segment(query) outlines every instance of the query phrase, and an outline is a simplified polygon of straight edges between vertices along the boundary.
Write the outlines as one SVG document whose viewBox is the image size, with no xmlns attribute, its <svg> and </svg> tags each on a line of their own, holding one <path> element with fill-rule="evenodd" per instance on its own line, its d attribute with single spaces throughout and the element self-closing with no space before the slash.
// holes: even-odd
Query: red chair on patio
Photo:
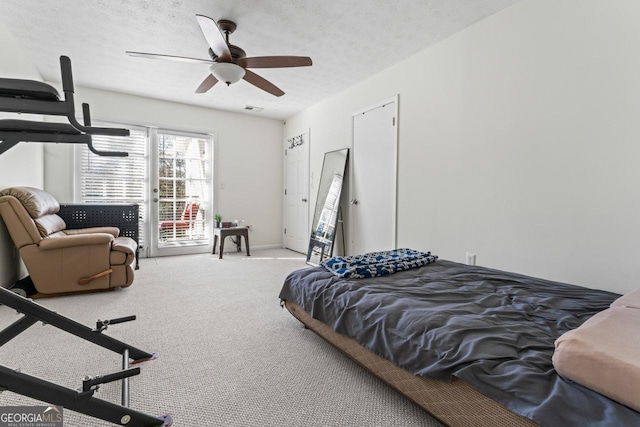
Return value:
<svg viewBox="0 0 640 427">
<path fill-rule="evenodd" d="M 160 231 L 169 231 L 174 229 L 174 225 L 176 231 L 182 231 L 189 230 L 193 225 L 193 223 L 196 219 L 199 207 L 198 203 L 187 203 L 181 215 L 181 219 L 175 222 L 173 221 L 165 221 L 160 223 Z"/>
</svg>

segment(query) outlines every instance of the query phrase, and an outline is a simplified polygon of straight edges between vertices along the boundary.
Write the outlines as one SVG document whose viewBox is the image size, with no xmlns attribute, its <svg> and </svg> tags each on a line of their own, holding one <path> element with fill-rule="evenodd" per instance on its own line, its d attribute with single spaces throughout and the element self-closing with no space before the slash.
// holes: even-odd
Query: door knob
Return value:
<svg viewBox="0 0 640 427">
<path fill-rule="evenodd" d="M 306 200 L 308 199 L 304 198 L 303 197 L 302 202 L 306 202 L 305 203 L 308 201 Z"/>
<path fill-rule="evenodd" d="M 157 203 L 158 202 L 158 198 L 154 198 L 153 201 L 153 202 Z"/>
<path fill-rule="evenodd" d="M 351 199 L 350 204 L 355 205 L 359 204 L 358 203 L 358 200 L 356 199 Z"/>
</svg>

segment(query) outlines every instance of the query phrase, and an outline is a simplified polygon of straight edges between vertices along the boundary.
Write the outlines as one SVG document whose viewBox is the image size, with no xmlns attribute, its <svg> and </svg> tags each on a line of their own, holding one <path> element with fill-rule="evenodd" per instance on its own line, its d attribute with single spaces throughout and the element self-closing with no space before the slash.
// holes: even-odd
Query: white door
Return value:
<svg viewBox="0 0 640 427">
<path fill-rule="evenodd" d="M 285 141 L 286 176 L 285 201 L 286 206 L 285 215 L 285 247 L 300 253 L 306 253 L 310 237 L 309 224 L 309 152 L 308 132 Z"/>
<path fill-rule="evenodd" d="M 151 174 L 150 251 L 152 256 L 177 255 L 210 252 L 212 237 L 212 190 L 213 186 L 212 161 L 213 142 L 211 136 L 159 130 L 153 130 L 151 137 Z"/>
<path fill-rule="evenodd" d="M 353 114 L 353 144 L 351 170 L 350 229 L 350 254 L 359 254 L 368 252 L 394 249 L 396 244 L 396 192 L 397 148 L 397 96 L 364 109 Z"/>
</svg>

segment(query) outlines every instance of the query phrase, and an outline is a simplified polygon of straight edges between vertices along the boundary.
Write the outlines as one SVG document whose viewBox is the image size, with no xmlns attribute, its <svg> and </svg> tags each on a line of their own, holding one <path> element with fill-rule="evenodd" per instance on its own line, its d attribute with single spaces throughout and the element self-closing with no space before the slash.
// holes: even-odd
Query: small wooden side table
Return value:
<svg viewBox="0 0 640 427">
<path fill-rule="evenodd" d="M 247 256 L 250 256 L 250 251 L 248 233 L 248 227 L 232 227 L 228 228 L 214 228 L 214 238 L 212 254 L 216 254 L 216 250 L 219 240 L 219 259 L 223 259 L 224 244 L 225 238 L 229 236 L 237 236 L 238 239 L 237 244 L 237 251 L 240 252 L 241 250 L 241 241 L 240 236 L 244 237 L 246 246 L 246 252 Z"/>
</svg>

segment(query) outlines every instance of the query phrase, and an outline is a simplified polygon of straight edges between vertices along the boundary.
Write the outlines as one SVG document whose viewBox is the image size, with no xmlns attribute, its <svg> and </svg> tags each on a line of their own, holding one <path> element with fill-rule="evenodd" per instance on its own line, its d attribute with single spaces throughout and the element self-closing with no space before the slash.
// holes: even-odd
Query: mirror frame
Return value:
<svg viewBox="0 0 640 427">
<path fill-rule="evenodd" d="M 349 155 L 349 147 L 338 150 L 326 152 L 324 156 L 322 169 L 318 187 L 318 191 L 307 255 L 306 264 L 317 266 L 325 259 L 333 256 L 333 252 L 340 212 L 340 206 Z"/>
</svg>

